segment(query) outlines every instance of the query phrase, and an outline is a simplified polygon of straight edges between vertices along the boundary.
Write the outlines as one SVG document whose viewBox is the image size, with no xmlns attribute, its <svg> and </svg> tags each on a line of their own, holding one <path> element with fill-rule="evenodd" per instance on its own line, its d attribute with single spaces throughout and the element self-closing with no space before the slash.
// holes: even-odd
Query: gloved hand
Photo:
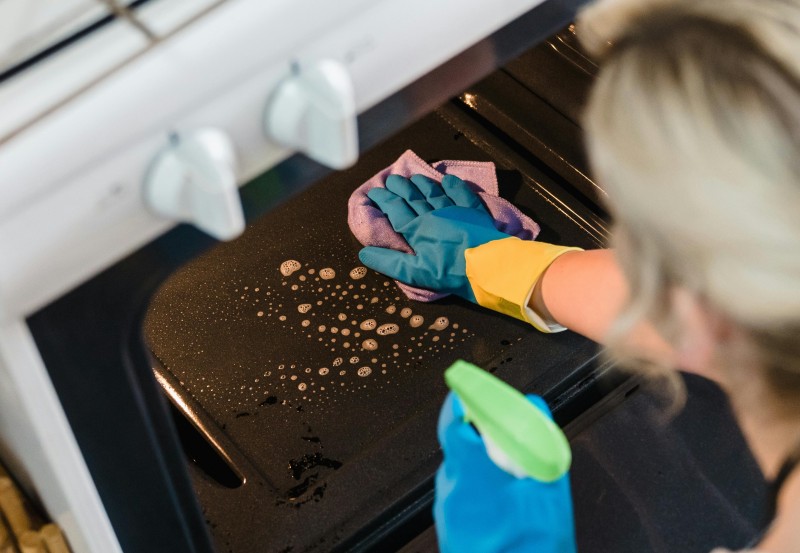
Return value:
<svg viewBox="0 0 800 553">
<path fill-rule="evenodd" d="M 440 184 L 422 175 L 413 175 L 410 180 L 395 174 L 387 178 L 385 188 L 373 188 L 367 195 L 387 216 L 394 230 L 402 235 L 414 251 L 415 255 L 383 248 L 365 246 L 359 254 L 360 261 L 372 269 L 414 286 L 455 294 L 475 303 L 528 322 L 544 332 L 554 331 L 558 325 L 549 325 L 528 306 L 535 284 L 547 268 L 559 255 L 579 248 L 569 248 L 531 241 L 525 241 L 498 231 L 491 216 L 479 198 L 464 181 L 452 175 L 445 175 Z"/>
<path fill-rule="evenodd" d="M 454 294 L 473 302 L 477 302 L 466 273 L 466 262 L 464 252 L 468 249 L 496 240 L 508 239 L 510 236 L 497 230 L 492 218 L 476 194 L 472 192 L 462 180 L 450 175 L 444 177 L 441 185 L 422 175 L 414 175 L 409 179 L 391 174 L 386 181 L 386 188 L 372 188 L 367 195 L 387 216 L 393 228 L 404 237 L 416 254 L 412 255 L 389 249 L 365 246 L 358 257 L 367 266 L 401 281 L 417 286 Z"/>
<path fill-rule="evenodd" d="M 446 399 L 439 418 L 438 433 L 445 460 L 437 473 L 434 514 L 440 550 L 445 553 L 574 553 L 576 549 L 573 514 L 568 473 L 550 484 L 527 478 L 516 478 L 496 466 L 488 457 L 482 438 L 470 424 L 464 421 L 463 406 L 452 392 Z M 546 404 L 540 397 L 531 395 L 527 398 L 547 415 L 552 416 Z"/>
</svg>

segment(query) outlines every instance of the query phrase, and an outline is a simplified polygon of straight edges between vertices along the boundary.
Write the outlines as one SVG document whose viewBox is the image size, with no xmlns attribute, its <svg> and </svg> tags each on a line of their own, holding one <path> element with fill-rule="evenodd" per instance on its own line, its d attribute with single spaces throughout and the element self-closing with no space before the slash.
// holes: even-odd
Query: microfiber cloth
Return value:
<svg viewBox="0 0 800 553">
<path fill-rule="evenodd" d="M 422 174 L 440 183 L 444 174 L 452 174 L 464 180 L 479 196 L 495 220 L 495 227 L 502 232 L 527 240 L 534 240 L 540 231 L 538 224 L 522 213 L 511 203 L 498 196 L 498 185 L 494 163 L 488 162 L 445 160 L 429 165 L 410 150 L 406 150 L 395 162 L 372 177 L 353 192 L 348 203 L 348 225 L 355 236 L 363 246 L 375 246 L 413 253 L 413 251 L 401 235 L 394 231 L 385 215 L 366 195 L 369 190 L 376 187 L 383 187 L 388 176 L 394 174 L 409 177 L 415 174 Z M 439 299 L 448 295 L 411 286 L 396 281 L 401 290 L 412 300 L 427 302 Z"/>
</svg>

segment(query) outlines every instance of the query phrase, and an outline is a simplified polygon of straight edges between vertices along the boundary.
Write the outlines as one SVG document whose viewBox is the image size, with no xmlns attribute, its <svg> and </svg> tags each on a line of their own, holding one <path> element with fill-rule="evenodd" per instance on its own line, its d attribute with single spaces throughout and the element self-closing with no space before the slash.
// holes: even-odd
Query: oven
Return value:
<svg viewBox="0 0 800 553">
<path fill-rule="evenodd" d="M 354 189 L 410 148 L 426 161 L 457 159 L 495 162 L 501 194 L 541 225 L 540 241 L 601 248 L 610 234 L 602 186 L 592 179 L 581 144 L 580 112 L 597 67 L 579 48 L 571 24 L 580 0 L 507 1 L 493 5 L 413 2 L 263 3 L 240 0 L 195 3 L 156 0 L 128 4 L 112 2 L 44 50 L 33 40 L 5 70 L 5 94 L 19 109 L 4 119 L 0 147 L 0 251 L 5 259 L 0 275 L 0 434 L 3 460 L 47 513 L 63 527 L 75 552 L 174 552 L 437 551 L 431 517 L 433 476 L 441 458 L 435 434 L 436 418 L 446 391 L 441 372 L 458 358 L 467 359 L 523 390 L 544 395 L 571 441 L 579 551 L 709 551 L 714 545 L 743 546 L 760 531 L 764 484 L 717 388 L 690 376 L 687 409 L 671 420 L 657 386 L 616 368 L 602 357 L 597 345 L 569 332 L 545 336 L 518 322 L 451 298 L 427 304 L 410 301 L 383 275 L 358 269 L 358 243 L 347 228 L 347 200 Z M 58 90 L 20 97 L 89 40 L 102 44 L 117 25 L 142 43 Z M 398 324 L 399 332 L 365 347 L 370 321 Z M 290 259 L 297 271 L 279 270 Z"/>
</svg>

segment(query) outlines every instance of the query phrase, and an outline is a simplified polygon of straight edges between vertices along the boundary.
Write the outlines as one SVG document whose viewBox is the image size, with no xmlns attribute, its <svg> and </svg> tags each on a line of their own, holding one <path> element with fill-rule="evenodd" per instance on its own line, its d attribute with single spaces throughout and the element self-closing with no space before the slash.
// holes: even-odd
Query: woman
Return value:
<svg viewBox="0 0 800 553">
<path fill-rule="evenodd" d="M 795 0 L 608 0 L 586 9 L 577 25 L 585 46 L 604 61 L 586 112 L 587 145 L 595 175 L 608 192 L 608 206 L 615 219 L 614 250 L 585 251 L 519 240 L 496 231 L 482 205 L 458 179 L 446 178 L 440 189 L 421 179 L 399 179 L 371 196 L 415 250 L 416 257 L 365 247 L 360 256 L 365 265 L 412 284 L 453 292 L 487 307 L 527 320 L 546 333 L 565 327 L 609 346 L 622 359 L 640 358 L 713 378 L 728 394 L 738 421 L 759 464 L 776 489 L 776 517 L 756 548 L 759 553 L 795 553 L 800 550 L 800 406 L 800 4 Z M 471 433 L 451 399 L 443 410 L 445 462 L 437 487 L 437 523 L 444 549 L 455 550 L 448 538 L 469 530 L 470 514 L 447 508 L 447 496 L 460 485 L 482 495 L 485 511 L 504 509 L 504 519 L 492 530 L 498 539 L 461 550 L 563 551 L 572 549 L 567 483 L 554 487 L 535 482 L 525 491 L 484 487 L 477 471 L 458 482 L 458 470 L 446 471 L 466 434 L 447 436 L 448 427 Z M 508 508 L 510 496 L 515 508 L 530 510 L 521 518 Z"/>
</svg>

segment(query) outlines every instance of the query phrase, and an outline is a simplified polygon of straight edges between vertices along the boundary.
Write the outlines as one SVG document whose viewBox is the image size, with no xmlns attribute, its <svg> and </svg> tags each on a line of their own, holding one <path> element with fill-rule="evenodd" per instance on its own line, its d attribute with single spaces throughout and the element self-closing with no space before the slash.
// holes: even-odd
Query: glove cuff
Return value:
<svg viewBox="0 0 800 553">
<path fill-rule="evenodd" d="M 560 246 L 511 237 L 500 240 L 496 240 L 465 250 L 466 274 L 477 302 L 480 305 L 529 323 L 542 332 L 549 333 L 563 331 L 565 327 L 548 321 L 528 306 L 535 287 L 545 270 L 561 255 L 570 251 L 582 251 L 581 248 Z"/>
</svg>

